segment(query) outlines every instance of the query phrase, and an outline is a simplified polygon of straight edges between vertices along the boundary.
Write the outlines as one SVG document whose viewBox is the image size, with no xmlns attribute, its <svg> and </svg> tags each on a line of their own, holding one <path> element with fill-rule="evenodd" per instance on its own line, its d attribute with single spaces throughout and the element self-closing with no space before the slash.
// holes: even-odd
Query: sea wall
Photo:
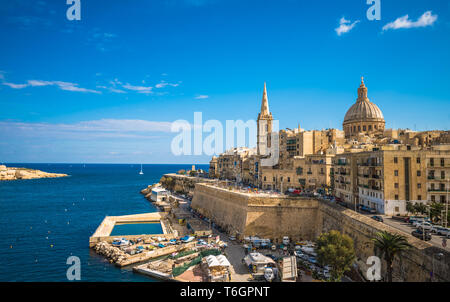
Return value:
<svg viewBox="0 0 450 302">
<path fill-rule="evenodd" d="M 412 248 L 394 262 L 394 281 L 430 281 L 430 271 L 434 271 L 434 281 L 450 281 L 450 253 L 393 228 L 330 202 L 311 198 L 272 197 L 238 192 L 205 184 L 196 184 L 192 207 L 205 216 L 210 218 L 221 227 L 241 238 L 247 236 L 258 236 L 280 242 L 283 236 L 288 236 L 293 240 L 315 240 L 321 233 L 333 230 L 337 230 L 350 236 L 354 241 L 358 267 L 364 276 L 368 266 L 366 262 L 369 256 L 381 256 L 374 246 L 372 238 L 379 232 L 384 230 L 394 233 L 399 233 L 406 237 Z M 385 275 L 386 265 L 383 259 L 382 268 L 382 275 Z"/>
<path fill-rule="evenodd" d="M 171 173 L 169 174 L 166 174 L 162 177 L 160 182 L 164 187 L 173 192 L 176 192 L 180 194 L 184 194 L 192 196 L 194 192 L 196 183 L 212 183 L 216 182 L 215 180 L 198 177 L 194 177 L 190 176 Z"/>
</svg>

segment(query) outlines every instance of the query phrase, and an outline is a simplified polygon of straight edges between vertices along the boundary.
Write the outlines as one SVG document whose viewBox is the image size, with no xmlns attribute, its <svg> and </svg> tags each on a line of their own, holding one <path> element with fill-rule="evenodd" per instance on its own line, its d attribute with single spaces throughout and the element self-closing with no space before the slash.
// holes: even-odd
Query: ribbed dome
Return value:
<svg viewBox="0 0 450 302">
<path fill-rule="evenodd" d="M 365 85 L 363 80 L 358 90 L 358 98 L 356 103 L 350 107 L 346 114 L 344 119 L 344 123 L 352 122 L 371 121 L 379 121 L 384 122 L 384 117 L 381 111 L 378 106 L 371 102 L 370 101 L 367 96 L 367 89 Z"/>
<path fill-rule="evenodd" d="M 370 121 L 374 120 L 378 121 L 385 120 L 382 113 L 378 106 L 373 103 L 369 101 L 365 101 L 363 102 L 358 102 L 353 105 L 347 112 L 344 119 L 344 123 L 354 121 Z"/>
</svg>

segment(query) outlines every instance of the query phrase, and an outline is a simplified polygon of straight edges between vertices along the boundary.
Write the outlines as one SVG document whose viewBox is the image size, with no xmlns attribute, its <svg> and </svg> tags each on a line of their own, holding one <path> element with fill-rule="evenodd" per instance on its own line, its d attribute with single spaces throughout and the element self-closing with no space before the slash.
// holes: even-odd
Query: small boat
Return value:
<svg viewBox="0 0 450 302">
<path fill-rule="evenodd" d="M 143 172 L 142 163 L 141 165 L 141 169 L 139 173 L 141 175 L 145 174 Z"/>
</svg>

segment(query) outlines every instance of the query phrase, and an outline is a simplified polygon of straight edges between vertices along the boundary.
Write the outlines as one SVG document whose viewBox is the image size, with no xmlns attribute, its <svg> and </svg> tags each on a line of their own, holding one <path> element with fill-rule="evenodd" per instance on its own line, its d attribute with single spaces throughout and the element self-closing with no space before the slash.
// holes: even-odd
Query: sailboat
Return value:
<svg viewBox="0 0 450 302">
<path fill-rule="evenodd" d="M 143 172 L 142 163 L 141 165 L 141 169 L 139 173 L 141 175 L 145 174 Z"/>
</svg>

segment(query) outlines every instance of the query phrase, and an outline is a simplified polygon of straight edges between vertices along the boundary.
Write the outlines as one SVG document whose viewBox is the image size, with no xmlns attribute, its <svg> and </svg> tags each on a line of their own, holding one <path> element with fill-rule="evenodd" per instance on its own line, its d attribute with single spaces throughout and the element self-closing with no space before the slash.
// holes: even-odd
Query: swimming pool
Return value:
<svg viewBox="0 0 450 302">
<path fill-rule="evenodd" d="M 163 234 L 162 226 L 160 222 L 140 222 L 138 223 L 130 223 L 116 224 L 111 232 L 110 236 L 118 236 L 133 235 L 156 234 Z"/>
</svg>

